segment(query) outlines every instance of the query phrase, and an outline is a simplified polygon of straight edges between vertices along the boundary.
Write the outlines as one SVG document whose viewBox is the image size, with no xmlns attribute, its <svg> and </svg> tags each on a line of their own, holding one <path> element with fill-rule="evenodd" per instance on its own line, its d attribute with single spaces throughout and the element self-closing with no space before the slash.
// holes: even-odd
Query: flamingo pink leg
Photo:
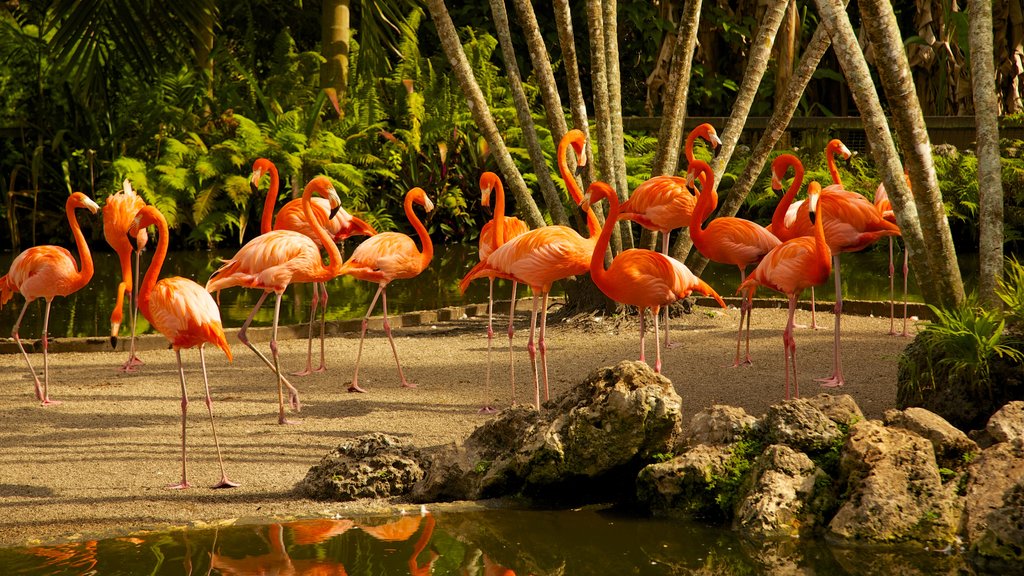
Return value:
<svg viewBox="0 0 1024 576">
<path fill-rule="evenodd" d="M 38 400 L 43 401 L 44 396 L 40 381 L 33 367 L 29 357 L 21 342 L 19 335 L 19 331 L 20 325 L 30 303 L 27 299 L 12 330 L 12 337 L 19 348 L 30 370 L 34 381 L 35 394 Z"/>
<path fill-rule="evenodd" d="M 205 401 L 208 411 L 210 419 L 212 432 L 221 472 L 221 478 L 220 482 L 211 488 L 215 489 L 230 488 L 239 486 L 239 484 L 231 481 L 227 477 L 224 465 L 220 446 L 213 415 L 212 403 L 205 361 L 205 344 L 199 345 L 199 352 L 201 363 L 205 390 L 206 394 Z M 181 366 L 180 350 L 178 354 L 179 370 Z M 182 382 L 184 382 L 184 377 L 182 372 Z"/>
<path fill-rule="evenodd" d="M 671 305 L 670 304 L 665 306 L 664 333 L 665 331 L 664 345 L 666 349 L 675 347 L 678 345 L 670 342 L 669 322 Z M 669 245 L 670 233 L 665 231 L 662 235 L 663 240 L 662 253 L 667 256 L 669 256 Z"/>
<path fill-rule="evenodd" d="M 513 282 L 510 307 L 508 330 L 509 352 L 509 369 L 512 394 L 512 405 L 516 405 L 515 372 L 515 363 L 513 349 L 514 323 L 515 313 L 517 302 L 516 294 L 518 282 Z"/>
<path fill-rule="evenodd" d="M 289 420 L 285 417 L 284 400 L 284 377 L 281 371 L 279 359 L 279 352 L 277 340 L 282 292 L 276 292 L 274 317 L 273 324 L 272 335 L 270 343 L 274 367 L 277 377 L 278 382 L 279 404 L 279 424 L 293 424 L 298 422 Z M 291 401 L 293 405 L 298 405 L 298 400 L 297 390 L 290 388 Z"/>
<path fill-rule="evenodd" d="M 295 411 L 301 411 L 301 403 L 300 403 L 297 389 L 281 374 L 276 369 L 274 363 L 270 360 L 251 343 L 247 336 L 247 331 L 256 314 L 269 294 L 269 291 L 264 291 L 253 308 L 248 318 L 246 319 L 238 333 L 238 339 L 259 357 L 269 369 L 275 372 L 283 383 L 289 390 L 290 394 L 290 404 Z"/>
<path fill-rule="evenodd" d="M 835 322 L 834 345 L 834 362 L 832 375 L 826 378 L 817 379 L 823 387 L 827 387 L 831 388 L 844 386 L 845 382 L 842 372 L 842 367 L 840 345 L 841 323 L 842 304 L 841 285 L 840 263 L 838 254 L 833 254 L 833 263 L 835 282 Z"/>
<path fill-rule="evenodd" d="M 792 293 L 789 297 L 789 312 L 787 325 L 783 335 L 784 345 L 786 377 L 786 399 L 790 400 L 790 366 L 792 366 L 792 379 L 795 389 L 795 394 L 793 397 L 799 398 L 799 386 L 797 378 L 795 355 L 796 346 L 793 334 L 796 304 L 796 295 Z"/>
<path fill-rule="evenodd" d="M 167 488 L 177 490 L 186 489 L 192 486 L 187 480 L 187 472 L 186 431 L 187 409 L 189 402 L 187 396 L 187 391 L 185 377 L 179 349 L 175 349 L 179 371 L 181 394 L 181 481 L 177 484 L 168 485 Z"/>
<path fill-rule="evenodd" d="M 297 376 L 305 376 L 317 372 L 321 372 L 326 371 L 324 355 L 324 342 L 325 320 L 327 297 L 326 283 L 317 282 L 313 284 L 311 302 L 311 311 L 308 329 L 307 344 L 307 359 L 305 369 L 290 374 Z M 319 368 L 313 370 L 311 364 L 314 322 L 318 305 L 321 311 L 320 335 L 321 353 L 321 360 Z"/>
<path fill-rule="evenodd" d="M 639 361 L 645 363 L 646 363 L 645 352 L 645 333 L 646 329 L 645 320 L 645 310 L 641 308 L 639 311 L 639 340 L 640 348 Z M 656 313 L 660 315 L 660 310 Z"/>
<path fill-rule="evenodd" d="M 533 377 L 535 388 L 535 406 L 539 411 L 540 407 L 540 398 L 539 375 L 536 357 L 536 348 L 534 344 L 534 338 L 537 322 L 537 310 L 538 302 L 537 295 L 534 291 L 533 298 L 533 304 L 531 318 L 530 335 L 528 340 L 527 349 L 533 369 Z"/>
<path fill-rule="evenodd" d="M 131 338 L 129 346 L 129 357 L 122 369 L 127 372 L 132 372 L 144 363 L 136 354 L 137 319 L 139 310 L 138 303 L 138 297 L 140 273 L 141 250 L 137 250 L 135 261 L 135 279 L 132 292 L 129 297 L 131 298 L 130 309 L 130 320 Z"/>
<path fill-rule="evenodd" d="M 397 352 L 396 346 L 392 336 L 392 331 L 387 311 L 386 292 L 386 285 L 384 285 L 382 294 L 383 316 L 383 327 L 388 339 L 395 358 L 401 382 L 401 387 L 406 388 L 417 388 L 416 384 L 411 383 L 407 381 L 404 375 Z"/>
<path fill-rule="evenodd" d="M 542 303 L 543 307 L 541 311 L 541 322 L 538 345 L 543 369 L 543 377 L 545 397 L 545 401 L 549 401 L 548 366 L 546 360 L 546 356 L 547 348 L 545 339 L 546 329 L 546 319 L 548 307 L 548 292 L 544 292 Z"/>
<path fill-rule="evenodd" d="M 493 291 L 494 279 L 492 276 L 489 280 L 488 313 L 487 338 L 487 359 L 486 378 L 485 382 L 488 389 L 490 388 L 491 378 L 492 350 L 493 334 Z M 482 407 L 479 411 L 481 413 L 492 413 L 496 410 L 489 404 Z"/>
<path fill-rule="evenodd" d="M 909 337 L 907 325 L 908 312 L 907 307 L 907 281 L 909 268 L 908 267 L 908 250 L 906 245 L 904 245 L 904 257 L 902 270 L 903 278 L 903 330 L 901 335 L 904 337 Z"/>
<path fill-rule="evenodd" d="M 347 391 L 351 393 L 357 392 L 364 393 L 367 391 L 358 385 L 358 375 L 365 336 L 368 324 L 368 320 L 383 290 L 385 285 L 381 284 L 378 289 L 362 321 L 360 343 L 358 348 L 357 357 L 353 379 Z"/>
<path fill-rule="evenodd" d="M 889 240 L 889 258 L 888 275 L 890 282 L 890 328 L 888 335 L 893 336 L 897 334 L 895 330 L 894 320 L 895 314 L 894 285 L 894 280 L 895 270 L 893 261 L 894 249 L 894 239 L 890 235 Z"/>
<path fill-rule="evenodd" d="M 746 356 L 743 365 L 751 365 L 752 363 L 750 356 L 749 346 L 750 322 L 750 315 L 752 308 L 752 296 L 749 291 L 744 291 L 741 295 L 740 311 L 741 313 L 736 344 L 736 352 L 732 368 L 741 365 L 740 358 L 740 352 L 744 323 L 744 318 L 746 318 Z M 745 268 L 740 268 L 740 283 L 745 279 Z"/>
<path fill-rule="evenodd" d="M 658 318 L 660 310 L 652 310 L 652 315 L 654 322 L 654 332 L 656 344 L 656 352 L 655 373 L 661 373 L 662 365 L 660 350 Z M 643 318 L 643 310 L 641 310 L 641 318 Z"/>
<path fill-rule="evenodd" d="M 320 365 L 314 372 L 321 373 L 326 371 L 325 358 L 325 338 L 326 316 L 326 311 L 329 297 L 326 282 L 320 282 L 321 294 L 321 305 L 320 342 Z"/>
</svg>

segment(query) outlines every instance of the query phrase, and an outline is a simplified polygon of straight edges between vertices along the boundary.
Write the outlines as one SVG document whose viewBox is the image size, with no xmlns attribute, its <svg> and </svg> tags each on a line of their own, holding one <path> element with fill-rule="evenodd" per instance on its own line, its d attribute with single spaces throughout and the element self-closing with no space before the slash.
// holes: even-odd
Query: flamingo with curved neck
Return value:
<svg viewBox="0 0 1024 576">
<path fill-rule="evenodd" d="M 415 384 L 408 382 L 403 372 L 394 342 L 387 312 L 386 287 L 392 280 L 416 277 L 430 264 L 433 254 L 433 244 L 425 227 L 413 210 L 413 204 L 420 204 L 427 213 L 435 207 L 422 188 L 414 187 L 407 192 L 404 202 L 405 214 L 419 237 L 422 245 L 422 250 L 418 250 L 414 241 L 409 235 L 393 232 L 380 233 L 363 242 L 353 253 L 349 260 L 341 267 L 340 274 L 347 274 L 361 280 L 378 283 L 378 289 L 362 321 L 360 341 L 353 379 L 348 392 L 366 392 L 359 386 L 358 375 L 362 351 L 369 318 L 380 297 L 384 313 L 383 326 L 395 358 L 402 387 L 415 388 Z"/>
<path fill-rule="evenodd" d="M 131 254 L 135 252 L 135 277 L 139 276 L 140 258 L 148 239 L 145 229 L 140 230 L 134 237 L 134 244 L 128 234 L 128 230 L 139 210 L 147 204 L 133 189 L 127 177 L 122 184 L 122 190 L 107 197 L 102 211 L 103 219 L 103 233 L 108 243 L 115 251 L 118 257 L 122 274 L 122 281 L 118 286 L 115 304 L 111 316 L 111 346 L 116 348 L 120 326 L 123 319 L 123 302 L 127 293 L 130 304 L 129 316 L 131 335 L 128 360 L 119 368 L 125 372 L 133 372 L 143 363 L 136 353 L 136 324 L 138 309 L 138 298 L 134 290 L 137 286 L 133 281 L 133 275 L 131 265 Z"/>
<path fill-rule="evenodd" d="M 215 423 L 205 361 L 204 347 L 208 342 L 223 350 L 229 361 L 233 358 L 223 330 L 219 309 L 211 295 L 192 280 L 180 277 L 170 277 L 158 281 L 161 269 L 167 255 L 169 236 L 166 220 L 155 206 L 147 206 L 140 210 L 134 219 L 134 228 L 141 230 L 151 225 L 157 225 L 158 240 L 153 259 L 141 284 L 139 292 L 139 307 L 144 317 L 167 338 L 175 352 L 178 365 L 181 395 L 181 482 L 170 487 L 174 489 L 182 489 L 190 487 L 187 477 L 186 458 L 186 420 L 188 401 L 185 376 L 181 356 L 181 350 L 198 346 L 206 395 L 205 400 L 208 411 L 221 473 L 221 481 L 212 488 L 228 488 L 239 486 L 228 479 L 224 466 Z"/>
<path fill-rule="evenodd" d="M 330 265 L 324 267 L 319 248 L 316 243 L 304 234 L 288 230 L 272 230 L 249 241 L 214 273 L 206 284 L 207 291 L 212 292 L 236 286 L 263 290 L 262 294 L 238 334 L 239 339 L 276 373 L 278 383 L 279 424 L 292 423 L 285 418 L 283 387 L 289 388 L 291 406 L 297 411 L 301 408 L 297 391 L 284 377 L 280 368 L 277 338 L 282 293 L 290 284 L 300 282 L 324 282 L 338 275 L 342 265 L 340 252 L 318 219 L 312 215 L 312 193 L 328 198 L 331 207 L 340 206 L 340 200 L 330 180 L 324 176 L 317 176 L 306 185 L 301 201 L 305 215 L 314 232 L 329 254 Z M 247 330 L 264 301 L 272 291 L 276 297 L 272 336 L 270 344 L 273 361 L 268 360 L 248 339 Z"/>
<path fill-rule="evenodd" d="M 591 258 L 589 267 L 592 280 L 605 295 L 619 303 L 638 307 L 640 330 L 640 361 L 645 363 L 645 310 L 650 307 L 655 324 L 656 352 L 655 372 L 661 373 L 661 362 L 658 320 L 660 308 L 688 296 L 694 291 L 713 298 L 724 308 L 725 304 L 721 297 L 705 282 L 696 276 L 681 262 L 663 254 L 643 249 L 631 249 L 624 251 L 614 258 L 609 269 L 605 270 L 604 261 L 613 227 L 620 215 L 620 207 L 614 190 L 605 182 L 594 182 L 588 189 L 588 195 L 580 205 L 585 208 L 596 202 L 606 198 L 610 204 L 604 227 L 598 239 Z"/>
<path fill-rule="evenodd" d="M 828 169 L 832 179 L 833 184 L 842 188 L 842 183 L 840 174 L 836 165 L 834 156 L 838 153 L 844 160 L 848 160 L 853 155 L 841 140 L 837 139 L 832 139 L 827 144 L 825 152 Z"/>
</svg>

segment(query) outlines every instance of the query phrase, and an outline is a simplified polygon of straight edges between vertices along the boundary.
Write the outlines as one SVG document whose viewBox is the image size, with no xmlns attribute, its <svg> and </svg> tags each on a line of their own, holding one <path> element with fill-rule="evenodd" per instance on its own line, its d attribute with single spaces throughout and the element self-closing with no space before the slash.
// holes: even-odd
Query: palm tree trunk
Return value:
<svg viewBox="0 0 1024 576">
<path fill-rule="evenodd" d="M 1015 114 L 1024 112 L 1024 8 L 1018 0 L 996 0 L 993 5 L 994 35 L 996 42 L 996 53 L 998 65 L 996 69 L 996 78 L 1000 93 L 1003 114 Z"/>
<path fill-rule="evenodd" d="M 603 32 L 603 14 L 600 0 L 587 0 L 588 33 L 590 46 L 592 85 L 595 116 L 597 127 L 598 151 L 598 160 L 601 177 L 605 181 L 614 182 L 614 159 L 612 139 L 611 112 L 609 100 L 605 50 Z M 612 231 L 611 246 L 614 255 L 622 251 L 623 241 L 620 233 L 621 226 Z"/>
<path fill-rule="evenodd" d="M 568 0 L 554 0 L 553 4 L 562 55 L 563 67 L 566 75 L 571 114 L 573 126 L 588 134 L 590 133 L 589 121 L 579 73 L 571 15 Z M 595 180 L 593 158 L 588 145 L 587 149 L 588 159 L 583 175 L 584 190 Z"/>
<path fill-rule="evenodd" d="M 1001 307 L 1001 301 L 996 292 L 1003 268 L 1003 191 L 1002 187 L 999 142 L 998 110 L 999 106 L 995 82 L 995 71 L 993 45 L 992 0 L 969 0 L 968 6 L 972 85 L 977 129 L 977 146 L 979 193 L 979 221 L 980 231 L 979 260 L 980 265 L 979 294 L 981 302 L 992 307 Z"/>
<path fill-rule="evenodd" d="M 324 0 L 322 10 L 322 55 L 325 61 L 321 64 L 320 75 L 320 89 L 333 89 L 339 100 L 344 100 L 348 84 L 350 39 L 350 0 Z"/>
<path fill-rule="evenodd" d="M 561 196 L 556 190 L 537 135 L 528 101 L 522 84 L 515 52 L 512 43 L 505 0 L 490 0 L 491 9 L 506 68 L 506 73 L 512 93 L 518 119 L 529 155 L 544 199 L 553 223 L 559 225 L 568 225 L 568 223 Z"/>
<path fill-rule="evenodd" d="M 612 151 L 614 166 L 614 174 L 606 177 L 609 182 L 614 184 L 620 202 L 624 202 L 629 197 L 624 150 L 624 133 L 622 121 L 621 90 L 621 83 L 617 31 L 617 0 L 603 0 L 603 29 L 607 87 L 608 91 L 609 117 L 611 123 Z M 633 240 L 629 221 L 623 221 L 618 224 L 623 249 L 633 248 Z"/>
<path fill-rule="evenodd" d="M 498 130 L 482 92 L 474 76 L 446 6 L 443 0 L 427 0 L 428 9 L 435 24 L 442 47 L 452 67 L 453 72 L 464 95 L 468 100 L 473 118 L 488 143 L 508 186 L 514 194 L 519 211 L 530 226 L 534 228 L 544 226 L 545 222 L 542 214 L 535 203 Z"/>
<path fill-rule="evenodd" d="M 901 102 L 900 106 L 892 106 L 893 123 L 908 165 L 922 232 L 929 240 L 925 252 L 937 290 L 938 303 L 949 306 L 961 303 L 965 296 L 951 233 L 948 224 L 931 152 L 931 145 L 895 14 L 888 0 L 861 0 L 859 4 L 863 23 L 869 40 L 878 58 L 877 68 L 882 85 L 889 102 Z"/>
</svg>

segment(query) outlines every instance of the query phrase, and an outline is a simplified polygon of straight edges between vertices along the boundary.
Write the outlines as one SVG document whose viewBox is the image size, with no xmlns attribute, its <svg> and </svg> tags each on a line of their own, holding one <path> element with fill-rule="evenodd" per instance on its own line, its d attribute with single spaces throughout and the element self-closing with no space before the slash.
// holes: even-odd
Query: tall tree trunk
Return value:
<svg viewBox="0 0 1024 576">
<path fill-rule="evenodd" d="M 863 120 L 867 139 L 881 178 L 890 196 L 903 238 L 909 250 L 909 255 L 919 279 L 918 283 L 926 300 L 935 303 L 939 302 L 939 293 L 926 254 L 927 249 L 918 216 L 917 207 L 905 180 L 897 151 L 866 62 L 842 3 L 831 0 L 815 0 L 821 19 L 821 24 L 827 30 L 854 100 Z"/>
<path fill-rule="evenodd" d="M 566 75 L 571 114 L 573 126 L 581 130 L 586 134 L 590 134 L 589 120 L 585 101 L 583 95 L 576 54 L 575 41 L 570 10 L 568 0 L 554 0 L 553 4 L 554 8 L 564 70 Z M 588 159 L 583 176 L 585 190 L 595 180 L 593 155 L 589 146 L 587 148 Z"/>
<path fill-rule="evenodd" d="M 322 8 L 322 55 L 324 59 L 320 69 L 320 89 L 333 89 L 339 101 L 344 100 L 347 91 L 349 71 L 350 37 L 350 0 L 324 0 Z"/>
<path fill-rule="evenodd" d="M 553 223 L 559 225 L 569 225 L 561 196 L 555 188 L 534 124 L 532 115 L 520 75 L 517 61 L 511 38 L 505 0 L 490 0 L 491 9 L 506 66 L 506 73 L 512 93 L 518 119 L 529 155 L 544 199 Z"/>
<path fill-rule="evenodd" d="M 1024 8 L 1018 0 L 995 0 L 993 5 L 994 33 L 996 47 L 995 51 L 997 60 L 996 72 L 1003 114 L 1012 114 L 1024 112 Z"/>
<path fill-rule="evenodd" d="M 969 0 L 968 6 L 972 83 L 977 129 L 977 146 L 979 193 L 979 220 L 980 232 L 979 261 L 980 265 L 979 294 L 982 303 L 994 307 L 1001 307 L 1001 301 L 996 292 L 998 280 L 1002 278 L 1003 262 L 1003 192 L 1001 180 L 998 115 L 999 104 L 996 90 L 993 45 L 992 0 Z"/>
<path fill-rule="evenodd" d="M 607 75 L 603 28 L 603 14 L 600 0 L 587 0 L 588 33 L 590 47 L 592 83 L 595 118 L 597 126 L 599 177 L 608 182 L 614 182 L 614 160 Z M 618 227 L 612 232 L 611 246 L 614 255 L 622 251 L 623 243 L 620 232 L 622 227 Z"/>
<path fill-rule="evenodd" d="M 621 86 L 617 29 L 617 0 L 603 0 L 603 29 L 607 87 L 608 91 L 609 116 L 611 124 L 612 150 L 614 165 L 614 174 L 605 178 L 615 187 L 620 202 L 624 202 L 629 196 L 629 191 L 626 172 L 624 146 L 624 133 L 622 121 Z M 621 221 L 619 225 L 622 249 L 633 248 L 633 239 L 629 221 Z"/>
<path fill-rule="evenodd" d="M 212 56 L 215 38 L 215 28 L 217 21 L 217 8 L 213 2 L 201 8 L 200 28 L 197 32 L 197 42 L 194 53 L 196 68 L 202 75 L 205 84 L 208 100 L 204 107 L 205 113 L 210 114 L 210 104 L 214 98 L 213 87 L 214 63 Z"/>
<path fill-rule="evenodd" d="M 775 80 L 775 106 L 785 105 L 784 99 L 786 90 L 794 71 L 794 64 L 797 55 L 799 31 L 799 21 L 797 13 L 796 0 L 790 0 L 787 6 L 785 15 L 775 42 L 776 53 Z"/>
<path fill-rule="evenodd" d="M 892 118 L 908 167 L 922 232 L 929 240 L 926 254 L 937 289 L 940 303 L 947 306 L 961 303 L 965 297 L 952 237 L 947 220 L 933 160 L 930 141 L 895 15 L 889 0 L 860 0 L 861 17 L 868 37 L 878 57 L 877 70 L 888 101 L 902 104 L 892 107 Z"/>
<path fill-rule="evenodd" d="M 474 120 L 488 143 L 508 186 L 514 194 L 519 211 L 530 226 L 534 228 L 544 226 L 545 222 L 542 214 L 535 203 L 498 130 L 482 92 L 474 76 L 453 23 L 443 0 L 427 0 L 428 9 L 437 29 L 440 41 L 461 89 L 469 104 Z"/>
<path fill-rule="evenodd" d="M 772 0 L 765 12 L 754 39 L 740 87 L 729 118 L 721 134 L 722 143 L 711 163 L 715 176 L 715 183 L 720 182 L 737 144 L 756 94 L 769 62 L 775 37 L 786 11 L 789 0 Z M 679 235 L 673 249 L 673 255 L 678 259 L 683 259 L 693 246 L 687 229 L 687 233 Z M 694 258 L 701 258 L 704 262 L 693 272 L 700 274 L 706 262 L 699 253 L 694 252 Z"/>
</svg>

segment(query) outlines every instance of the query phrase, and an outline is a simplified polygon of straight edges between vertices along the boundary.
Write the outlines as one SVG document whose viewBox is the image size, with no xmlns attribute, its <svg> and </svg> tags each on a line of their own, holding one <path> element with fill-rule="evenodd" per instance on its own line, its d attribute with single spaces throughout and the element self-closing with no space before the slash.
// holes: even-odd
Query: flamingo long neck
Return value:
<svg viewBox="0 0 1024 576">
<path fill-rule="evenodd" d="M 558 147 L 558 165 L 560 174 L 565 182 L 572 201 L 578 205 L 583 201 L 584 196 L 574 176 L 569 169 L 566 158 L 566 153 L 570 143 L 570 138 L 563 138 Z M 602 228 L 596 216 L 591 208 L 586 209 L 586 218 L 587 226 L 590 238 L 595 238 L 601 233 Z"/>
<path fill-rule="evenodd" d="M 825 270 L 824 274 L 825 278 L 831 272 L 832 264 L 832 256 L 826 240 L 823 229 L 823 216 L 820 202 L 819 202 L 816 216 L 814 232 L 815 244 L 815 256 L 821 271 Z"/>
<path fill-rule="evenodd" d="M 688 165 L 692 163 L 695 159 L 693 149 L 696 138 L 700 135 L 697 130 L 693 130 L 688 134 L 685 145 L 684 150 L 685 156 L 687 160 Z"/>
<path fill-rule="evenodd" d="M 835 162 L 834 155 L 837 148 L 830 143 L 826 149 L 826 155 L 828 170 L 831 176 L 833 184 L 842 185 L 841 177 Z"/>
<path fill-rule="evenodd" d="M 343 263 L 339 249 L 324 227 L 321 221 L 312 214 L 312 202 L 311 200 L 313 189 L 308 186 L 302 197 L 302 206 L 304 215 L 306 220 L 310 225 L 319 240 L 321 244 L 328 253 L 330 264 L 326 267 L 322 267 L 319 275 L 318 281 L 326 281 L 334 278 L 340 273 Z"/>
<path fill-rule="evenodd" d="M 273 163 L 269 163 L 270 186 L 264 204 L 260 228 L 262 234 L 272 231 L 272 222 L 278 194 L 279 190 L 279 175 L 276 167 Z"/>
<path fill-rule="evenodd" d="M 155 207 L 145 207 L 143 216 L 140 220 L 140 228 L 152 224 L 156 225 L 158 233 L 158 239 L 153 258 L 139 288 L 139 306 L 140 310 L 146 318 L 150 318 L 150 302 L 151 294 L 159 278 L 162 267 L 165 261 L 169 243 L 169 234 L 166 221 Z"/>
<path fill-rule="evenodd" d="M 499 178 L 494 183 L 493 191 L 495 196 L 494 215 L 494 231 L 492 239 L 492 250 L 496 250 L 505 240 L 505 233 L 504 229 L 505 219 L 505 200 L 503 186 Z"/>
<path fill-rule="evenodd" d="M 75 290 L 79 289 L 87 284 L 91 279 L 94 272 L 94 268 L 90 250 L 82 232 L 79 224 L 75 215 L 75 209 L 70 200 L 66 205 L 66 213 L 72 232 L 81 263 L 79 272 L 74 282 Z"/>
<path fill-rule="evenodd" d="M 699 170 L 698 174 L 701 184 L 701 188 L 694 208 L 692 212 L 689 227 L 689 232 L 692 240 L 695 244 L 699 244 L 703 241 L 705 232 L 703 223 L 717 207 L 718 199 L 714 184 L 714 175 L 709 165 L 700 161 L 695 161 Z"/>
<path fill-rule="evenodd" d="M 620 209 L 618 199 L 615 193 L 609 189 L 608 191 L 600 190 L 598 198 L 592 198 L 593 201 L 598 201 L 600 196 L 607 197 L 609 204 L 609 210 L 606 216 L 605 226 L 601 230 L 592 254 L 590 266 L 591 277 L 596 286 L 602 289 L 607 286 L 607 272 L 604 266 L 605 257 L 613 229 L 620 215 Z"/>
<path fill-rule="evenodd" d="M 425 227 L 415 213 L 413 209 L 413 196 L 410 194 L 406 196 L 404 204 L 405 213 L 408 219 L 417 233 L 421 241 L 422 246 L 421 255 L 421 269 L 426 269 L 432 259 L 433 253 L 433 244 Z M 495 236 L 498 231 L 496 223 L 495 228 Z"/>
<path fill-rule="evenodd" d="M 804 168 L 797 158 L 791 157 L 784 165 L 784 169 L 783 176 L 791 166 L 794 170 L 794 177 L 793 181 L 774 211 L 772 219 L 772 231 L 780 240 L 789 239 L 786 235 L 787 229 L 785 223 L 786 214 L 793 202 L 801 186 L 804 175 Z"/>
</svg>

